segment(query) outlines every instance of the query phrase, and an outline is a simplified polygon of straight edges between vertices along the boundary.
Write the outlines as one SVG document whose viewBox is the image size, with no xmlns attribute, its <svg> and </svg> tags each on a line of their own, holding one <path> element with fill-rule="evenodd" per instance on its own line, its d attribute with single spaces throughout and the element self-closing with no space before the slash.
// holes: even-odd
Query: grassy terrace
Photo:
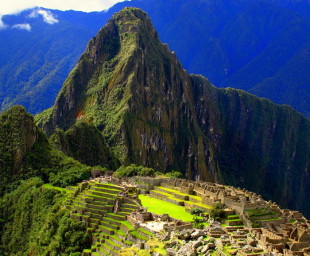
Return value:
<svg viewBox="0 0 310 256">
<path fill-rule="evenodd" d="M 43 187 L 49 189 L 53 189 L 63 192 L 69 193 L 73 193 L 74 192 L 66 188 L 56 187 L 50 184 L 44 184 Z"/>
<path fill-rule="evenodd" d="M 194 202 L 186 201 L 187 204 L 191 205 L 191 207 L 199 207 L 203 208 L 212 209 L 212 207 L 208 205 L 197 202 Z"/>
<path fill-rule="evenodd" d="M 156 187 L 160 189 L 164 191 L 153 190 L 155 192 L 164 196 L 177 202 L 184 202 L 191 207 L 199 207 L 207 209 L 211 209 L 211 206 L 204 204 L 202 204 L 202 198 L 198 196 L 194 195 L 190 195 L 180 192 L 176 190 L 170 189 L 165 187 L 157 186 L 159 187 Z M 198 202 L 186 201 L 179 199 L 174 196 L 176 194 L 177 194 L 181 196 L 188 196 L 188 197 L 196 200 Z"/>
<path fill-rule="evenodd" d="M 193 221 L 194 216 L 187 212 L 186 212 L 184 207 L 180 206 L 154 198 L 151 197 L 146 195 L 139 195 L 139 199 L 140 199 L 143 206 L 144 207 L 148 207 L 148 211 L 152 212 L 159 215 L 166 214 L 167 214 L 173 218 L 182 220 L 183 221 Z"/>
<path fill-rule="evenodd" d="M 269 221 L 282 220 L 282 218 L 280 217 L 276 218 L 274 218 L 266 219 L 258 220 L 261 221 L 265 221 L 265 222 Z"/>
<path fill-rule="evenodd" d="M 166 190 L 168 192 L 181 195 L 184 196 L 189 196 L 189 198 L 192 198 L 197 200 L 201 202 L 202 200 L 202 198 L 198 196 L 194 195 L 190 195 L 180 192 L 179 191 L 164 187 L 160 186 L 157 187 L 164 190 Z"/>
</svg>

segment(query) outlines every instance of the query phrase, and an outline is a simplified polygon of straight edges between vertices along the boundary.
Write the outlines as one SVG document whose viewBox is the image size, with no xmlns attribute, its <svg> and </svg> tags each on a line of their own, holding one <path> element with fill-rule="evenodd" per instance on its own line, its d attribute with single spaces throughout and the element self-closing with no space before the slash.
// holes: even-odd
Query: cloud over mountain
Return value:
<svg viewBox="0 0 310 256">
<path fill-rule="evenodd" d="M 51 25 L 59 22 L 59 20 L 49 11 L 41 9 L 36 9 L 28 16 L 31 18 L 35 18 L 39 16 L 43 16 L 42 17 L 44 21 L 44 22 Z"/>
<path fill-rule="evenodd" d="M 2 18 L 2 17 L 0 14 L 0 30 L 3 29 L 7 28 L 5 27 L 7 26 L 3 23 Z"/>
<path fill-rule="evenodd" d="M 31 25 L 28 23 L 25 23 L 21 24 L 16 24 L 11 27 L 13 28 L 23 30 L 29 31 L 30 33 L 31 29 Z"/>
</svg>

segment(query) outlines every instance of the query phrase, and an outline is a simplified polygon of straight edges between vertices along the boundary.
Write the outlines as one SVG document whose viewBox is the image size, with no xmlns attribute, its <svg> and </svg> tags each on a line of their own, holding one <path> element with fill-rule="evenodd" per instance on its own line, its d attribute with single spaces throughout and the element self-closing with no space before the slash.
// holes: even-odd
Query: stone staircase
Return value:
<svg viewBox="0 0 310 256">
<path fill-rule="evenodd" d="M 92 245 L 91 249 L 84 249 L 82 256 L 91 256 L 118 255 L 118 253 L 122 247 L 129 247 L 132 243 L 126 240 L 126 234 L 120 230 L 121 224 L 126 220 L 126 216 L 139 207 L 138 205 L 134 203 L 131 199 L 120 196 L 121 192 L 124 188 L 120 186 L 111 184 L 92 182 L 90 189 L 86 189 L 77 195 L 73 201 L 72 206 L 72 212 L 71 217 L 85 221 L 87 228 L 87 232 L 92 236 Z"/>
</svg>

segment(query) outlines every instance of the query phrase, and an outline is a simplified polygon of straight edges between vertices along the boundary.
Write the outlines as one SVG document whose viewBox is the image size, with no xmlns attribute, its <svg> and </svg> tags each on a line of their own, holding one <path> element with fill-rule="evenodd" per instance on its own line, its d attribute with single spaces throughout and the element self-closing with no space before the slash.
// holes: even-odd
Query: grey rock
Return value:
<svg viewBox="0 0 310 256">
<path fill-rule="evenodd" d="M 193 244 L 193 248 L 197 248 L 202 244 L 201 241 L 194 241 Z"/>
<path fill-rule="evenodd" d="M 203 248 L 201 249 L 201 253 L 204 254 L 209 250 L 209 246 L 207 245 L 203 246 Z"/>
<path fill-rule="evenodd" d="M 173 256 L 177 255 L 177 251 L 171 248 L 167 248 L 166 251 L 168 256 Z"/>
<path fill-rule="evenodd" d="M 191 234 L 191 238 L 193 239 L 197 239 L 199 237 L 204 235 L 204 232 L 202 230 L 198 230 L 196 231 Z"/>
</svg>

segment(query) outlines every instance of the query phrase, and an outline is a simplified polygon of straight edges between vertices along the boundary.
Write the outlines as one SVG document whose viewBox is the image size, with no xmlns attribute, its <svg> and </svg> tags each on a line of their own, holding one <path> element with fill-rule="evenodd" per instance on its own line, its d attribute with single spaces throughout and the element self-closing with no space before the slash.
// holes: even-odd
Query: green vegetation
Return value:
<svg viewBox="0 0 310 256">
<path fill-rule="evenodd" d="M 69 194 L 67 190 L 55 188 L 50 185 L 43 185 L 43 181 L 38 178 L 33 178 L 22 182 L 17 189 L 1 198 L 0 203 L 0 255 L 26 255 L 30 254 L 37 255 L 79 255 L 74 253 L 82 252 L 83 248 L 87 247 L 89 238 L 86 232 L 86 227 L 82 222 L 71 219 L 69 215 L 69 208 L 65 207 L 65 202 Z"/>
<path fill-rule="evenodd" d="M 154 254 L 154 253 L 158 253 L 163 256 L 165 256 L 167 255 L 164 245 L 165 247 L 165 244 L 157 238 L 152 238 L 145 242 L 150 246 L 150 249 L 148 250 L 144 250 L 138 249 L 133 247 L 124 249 L 120 251 L 120 256 L 130 256 L 134 255 L 139 256 L 150 256 Z"/>
<path fill-rule="evenodd" d="M 88 237 L 83 223 L 71 219 L 65 203 L 69 193 L 65 187 L 88 178 L 91 172 L 101 167 L 89 167 L 75 160 L 71 156 L 89 165 L 119 166 L 114 154 L 125 164 L 136 163 L 129 166 L 121 166 L 115 173 L 116 177 L 153 176 L 157 173 L 153 169 L 137 165 L 144 163 L 160 170 L 182 170 L 190 178 L 197 174 L 203 179 L 218 179 L 229 184 L 248 186 L 280 201 L 296 203 L 309 210 L 309 200 L 299 201 L 309 190 L 309 179 L 300 180 L 308 166 L 310 138 L 309 121 L 288 107 L 275 105 L 268 101 L 238 90 L 230 89 L 216 89 L 204 78 L 186 74 L 177 60 L 159 40 L 157 35 L 145 13 L 131 8 L 117 14 L 89 45 L 76 67 L 71 73 L 57 99 L 54 108 L 48 110 L 37 117 L 37 121 L 50 135 L 57 126 L 68 131 L 58 130 L 49 139 L 35 126 L 33 118 L 22 107 L 17 106 L 0 115 L 0 196 L 4 195 L 0 202 L 0 231 L 1 241 L 0 254 L 8 252 L 12 255 L 77 255 L 87 243 Z M 171 217 L 185 221 L 193 221 L 196 227 L 203 227 L 200 219 L 191 215 L 183 207 L 140 194 L 141 203 L 157 214 L 168 213 Z M 166 189 L 154 193 L 180 204 L 193 197 L 177 191 Z M 261 210 L 249 212 L 251 218 L 266 216 L 262 221 L 279 220 L 271 212 Z M 215 205 L 210 212 L 210 217 L 219 220 L 226 218 L 221 205 Z M 147 233 L 140 230 L 134 230 L 126 223 L 125 225 L 133 236 L 147 240 Z M 188 208 L 203 206 L 201 200 L 185 202 Z M 97 191 L 98 198 L 107 199 L 111 194 Z M 85 192 L 80 199 L 91 201 L 90 193 Z M 181 173 L 172 171 L 167 176 L 179 177 Z M 236 216 L 228 221 L 237 223 L 240 219 Z M 91 217 L 92 224 L 98 223 L 98 219 Z M 125 218 L 116 214 L 109 214 L 119 219 Z M 167 104 L 173 95 L 174 104 Z M 77 218 L 88 217 L 76 214 Z M 111 208 L 110 201 L 106 208 Z M 114 230 L 106 227 L 109 232 Z M 198 210 L 192 211 L 198 215 Z"/>
<path fill-rule="evenodd" d="M 199 216 L 203 213 L 205 212 L 205 210 L 200 208 L 196 208 L 194 207 L 190 209 L 190 214 L 194 215 Z"/>
<path fill-rule="evenodd" d="M 252 221 L 252 228 L 261 228 L 261 226 L 262 226 L 260 222 L 256 221 Z"/>
<path fill-rule="evenodd" d="M 121 222 L 125 227 L 126 225 L 127 230 L 130 230 L 128 231 L 134 230 L 134 228 L 132 224 L 130 222 L 126 221 L 121 221 Z"/>
<path fill-rule="evenodd" d="M 177 171 L 173 171 L 172 169 L 172 171 L 165 173 L 165 176 L 173 178 L 184 178 L 182 173 Z"/>
<path fill-rule="evenodd" d="M 147 240 L 149 239 L 145 236 L 144 236 L 137 231 L 136 230 L 132 230 L 128 232 L 132 235 L 132 236 L 141 240 Z"/>
<path fill-rule="evenodd" d="M 149 176 L 153 177 L 155 174 L 155 173 L 154 169 L 141 166 L 137 166 L 134 164 L 129 165 L 131 166 L 125 166 L 123 165 L 118 169 L 114 172 L 114 176 L 115 175 L 119 178 L 127 177 L 140 176 Z"/>
<path fill-rule="evenodd" d="M 50 135 L 56 127 L 66 130 L 81 121 L 93 124 L 100 132 L 116 157 L 125 165 L 132 164 L 140 165 L 144 164 L 157 170 L 178 170 L 191 178 L 198 173 L 203 180 L 214 180 L 218 178 L 221 182 L 254 190 L 267 199 L 272 199 L 286 207 L 295 208 L 307 212 L 310 208 L 310 201 L 305 199 L 304 195 L 309 194 L 310 180 L 302 181 L 299 177 L 304 177 L 309 161 L 310 139 L 310 121 L 287 106 L 279 106 L 268 100 L 259 98 L 243 91 L 230 88 L 218 89 L 202 76 L 188 75 L 173 54 L 160 41 L 147 15 L 142 11 L 135 8 L 129 8 L 116 14 L 89 44 L 88 49 L 82 56 L 66 81 L 56 100 L 53 110 L 46 113 L 49 117 L 38 120 L 41 127 Z M 167 104 L 169 96 L 174 97 L 174 104 Z M 221 139 L 216 137 L 221 133 Z M 282 191 L 288 191 L 285 196 Z M 295 190 L 296 186 L 302 189 Z M 179 157 L 188 155 L 192 157 Z"/>
<path fill-rule="evenodd" d="M 172 217 L 176 219 L 179 219 L 183 221 L 192 221 L 194 220 L 194 216 L 187 212 L 186 212 L 184 207 L 180 206 L 178 206 L 174 204 L 145 195 L 139 195 L 139 199 L 140 199 L 143 206 L 148 208 L 148 211 L 161 215 L 163 214 L 167 214 Z"/>
<path fill-rule="evenodd" d="M 222 220 L 226 217 L 225 210 L 224 212 L 223 205 L 220 203 L 218 203 L 214 205 L 213 206 L 209 213 L 210 218 L 214 218 L 212 219 L 220 221 Z"/>
<path fill-rule="evenodd" d="M 203 229 L 205 226 L 205 224 L 203 220 L 197 217 L 194 217 L 193 227 L 200 229 Z"/>
<path fill-rule="evenodd" d="M 54 147 L 84 164 L 91 166 L 101 165 L 114 170 L 119 167 L 119 162 L 110 150 L 106 143 L 104 138 L 100 132 L 93 124 L 80 121 L 65 132 L 60 129 L 56 129 L 55 133 L 51 135 L 49 140 Z"/>
<path fill-rule="evenodd" d="M 267 208 L 258 208 L 260 209 L 247 210 L 246 212 L 251 219 L 251 217 L 262 216 L 274 215 L 277 213 L 272 212 L 271 209 Z"/>
<path fill-rule="evenodd" d="M 15 106 L 0 115 L 0 167 L 1 171 L 0 182 L 0 195 L 13 190 L 24 180 L 33 177 L 39 177 L 45 182 L 60 187 L 65 187 L 89 178 L 92 170 L 97 170 L 101 168 L 97 166 L 93 167 L 86 166 L 66 155 L 62 152 L 51 147 L 45 134 L 35 126 L 33 117 L 27 113 L 23 107 L 19 106 Z"/>
</svg>

